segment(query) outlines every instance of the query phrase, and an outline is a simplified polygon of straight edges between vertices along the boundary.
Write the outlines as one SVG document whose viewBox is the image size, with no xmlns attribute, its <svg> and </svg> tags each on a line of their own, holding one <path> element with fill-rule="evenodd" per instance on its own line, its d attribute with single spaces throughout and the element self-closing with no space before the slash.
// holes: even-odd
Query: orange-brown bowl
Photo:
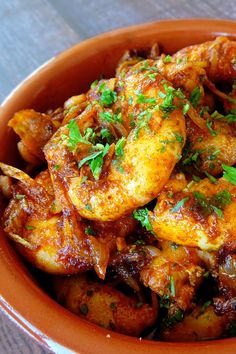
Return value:
<svg viewBox="0 0 236 354">
<path fill-rule="evenodd" d="M 25 108 L 33 108 L 40 111 L 59 106 L 70 96 L 85 91 L 93 80 L 98 79 L 102 73 L 106 77 L 112 76 L 118 61 L 124 51 L 129 48 L 148 47 L 157 41 L 166 53 L 171 53 L 187 45 L 198 43 L 214 38 L 219 35 L 224 35 L 236 38 L 236 22 L 224 20 L 196 19 L 178 20 L 164 21 L 135 26 L 106 33 L 81 43 L 75 46 L 49 61 L 36 71 L 19 86 L 13 92 L 3 103 L 0 108 L 0 161 L 17 164 L 16 137 L 7 126 L 8 121 L 16 111 Z M 108 354 L 179 353 L 183 354 L 192 353 L 236 353 L 236 338 L 192 343 L 177 343 L 155 342 L 133 338 L 111 332 L 84 321 L 59 305 L 49 297 L 33 278 L 14 249 L 2 230 L 0 230 L 0 268 L 1 272 L 0 293 L 0 303 L 3 309 L 25 331 L 36 339 L 43 345 L 59 353 L 68 352 L 76 352 L 82 354 Z M 4 206 L 0 204 L 1 210 Z"/>
</svg>

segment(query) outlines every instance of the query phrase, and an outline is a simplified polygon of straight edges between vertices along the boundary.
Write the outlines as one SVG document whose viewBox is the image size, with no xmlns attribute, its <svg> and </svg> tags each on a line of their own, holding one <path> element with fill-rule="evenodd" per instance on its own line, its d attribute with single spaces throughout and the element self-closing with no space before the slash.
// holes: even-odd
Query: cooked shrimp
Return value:
<svg viewBox="0 0 236 354">
<path fill-rule="evenodd" d="M 13 128 L 16 133 L 21 139 L 21 144 L 19 147 L 19 152 L 21 153 L 23 158 L 26 158 L 26 161 L 31 163 L 38 164 L 40 160 L 44 162 L 44 155 L 42 149 L 46 143 L 51 137 L 55 131 L 56 128 L 51 119 L 50 115 L 39 113 L 31 109 L 18 111 L 9 121 L 8 125 Z"/>
<path fill-rule="evenodd" d="M 177 307 L 185 311 L 190 308 L 192 299 L 203 278 L 204 270 L 202 266 L 202 262 L 197 253 L 197 249 L 191 248 L 183 247 L 173 243 L 164 241 L 160 241 L 160 249 L 157 254 L 148 265 L 147 265 L 141 270 L 140 275 L 141 279 L 145 286 L 149 287 L 160 296 L 167 305 L 171 302 L 175 303 Z"/>
<path fill-rule="evenodd" d="M 90 225 L 84 223 L 71 212 L 66 205 L 68 201 L 64 200 L 63 206 L 59 205 L 62 200 L 62 196 L 58 204 L 55 200 L 54 190 L 48 170 L 42 172 L 33 179 L 21 171 L 4 164 L 0 164 L 1 169 L 6 174 L 8 195 L 10 194 L 9 189 L 12 182 L 8 176 L 18 179 L 20 182 L 14 188 L 13 197 L 5 211 L 4 218 L 5 230 L 16 243 L 22 255 L 37 267 L 49 273 L 66 274 L 71 274 L 90 269 L 94 267 L 100 277 L 104 277 L 110 252 L 116 250 L 117 244 L 117 238 L 124 238 L 135 229 L 136 221 L 131 217 L 127 217 L 117 221 L 111 225 L 110 223 L 90 223 Z M 3 189 L 5 190 L 6 181 L 3 185 Z"/>
<path fill-rule="evenodd" d="M 73 214 L 64 206 L 62 212 L 60 206 L 55 204 L 54 192 L 51 183 L 50 177 L 47 171 L 41 172 L 34 180 L 23 172 L 19 170 L 0 163 L 1 168 L 5 174 L 19 180 L 18 184 L 15 188 L 14 195 L 5 211 L 4 218 L 5 230 L 16 243 L 19 250 L 23 256 L 37 267 L 47 272 L 57 274 L 72 274 L 82 270 L 91 269 L 94 265 L 100 275 L 106 266 L 102 261 L 102 254 L 108 255 L 106 248 L 91 236 L 85 234 L 79 222 Z M 99 264 L 96 265 L 96 257 Z"/>
<path fill-rule="evenodd" d="M 49 169 L 54 181 L 58 179 L 62 179 L 72 203 L 80 215 L 86 218 L 105 221 L 114 220 L 128 214 L 135 208 L 146 204 L 156 196 L 168 179 L 170 174 L 179 158 L 185 141 L 185 120 L 182 112 L 183 102 L 172 92 L 176 91 L 157 72 L 154 81 L 147 76 L 143 76 L 139 63 L 125 80 L 123 93 L 125 102 L 131 102 L 127 109 L 127 115 L 124 120 L 132 116 L 131 124 L 134 126 L 126 140 L 122 139 L 123 144 L 119 151 L 116 144 L 116 152 L 105 174 L 96 180 L 89 178 L 84 181 L 84 176 L 75 164 L 75 160 L 66 145 L 66 139 L 70 133 L 67 126 L 60 128 L 58 131 L 44 148 L 45 155 L 49 165 Z M 91 144 L 79 145 L 85 152 L 85 156 L 91 154 Z M 83 114 L 76 121 L 77 126 L 82 130 Z M 52 168 L 57 163 L 61 166 L 59 170 Z M 93 111 L 91 115 L 93 119 L 99 113 Z M 65 141 L 60 143 L 61 136 Z M 70 173 L 67 166 L 70 166 Z"/>
<path fill-rule="evenodd" d="M 182 245 L 196 247 L 205 250 L 218 250 L 224 243 L 235 239 L 236 222 L 235 218 L 236 198 L 236 187 L 229 182 L 222 178 L 217 180 L 215 184 L 211 183 L 209 179 L 204 179 L 199 182 L 192 182 L 189 186 L 181 173 L 175 177 L 174 181 L 166 185 L 160 195 L 153 214 L 150 211 L 150 221 L 153 227 L 153 231 L 158 237 L 172 241 Z"/>
<path fill-rule="evenodd" d="M 209 79 L 213 82 L 232 82 L 236 77 L 236 41 L 231 40 L 225 37 L 217 37 L 214 41 L 210 41 L 195 45 L 184 48 L 173 55 L 174 60 L 183 60 L 188 62 L 192 62 L 198 65 L 202 63 L 205 70 Z"/>
<path fill-rule="evenodd" d="M 209 129 L 207 130 L 202 130 L 189 119 L 187 123 L 187 133 L 189 144 L 184 153 L 184 157 L 182 163 L 187 166 L 193 164 L 200 171 L 209 173 L 213 175 L 216 175 L 222 172 L 222 164 L 226 164 L 232 167 L 236 162 L 236 139 L 234 125 L 221 121 L 221 119 L 211 119 L 207 121 Z M 219 118 L 222 115 L 218 114 Z"/>
</svg>

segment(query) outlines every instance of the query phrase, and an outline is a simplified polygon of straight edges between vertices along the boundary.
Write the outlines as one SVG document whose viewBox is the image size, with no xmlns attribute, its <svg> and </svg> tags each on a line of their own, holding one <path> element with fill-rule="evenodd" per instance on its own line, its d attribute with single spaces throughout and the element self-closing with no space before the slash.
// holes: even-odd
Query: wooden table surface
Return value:
<svg viewBox="0 0 236 354">
<path fill-rule="evenodd" d="M 74 44 L 105 31 L 134 24 L 167 18 L 177 18 L 198 17 L 236 19 L 236 0 L 157 0 L 61 0 L 0 0 L 0 100 L 3 100 L 18 83 L 36 68 L 51 57 Z M 50 353 L 22 331 L 2 313 L 0 320 L 0 354 L 11 354 Z"/>
</svg>

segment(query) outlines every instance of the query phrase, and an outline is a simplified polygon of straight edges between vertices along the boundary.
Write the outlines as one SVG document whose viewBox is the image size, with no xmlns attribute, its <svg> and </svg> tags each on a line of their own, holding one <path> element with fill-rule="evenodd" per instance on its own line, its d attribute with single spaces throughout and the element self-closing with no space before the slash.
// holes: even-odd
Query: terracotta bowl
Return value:
<svg viewBox="0 0 236 354">
<path fill-rule="evenodd" d="M 166 53 L 171 53 L 187 45 L 198 43 L 211 39 L 219 35 L 225 35 L 236 38 L 236 22 L 222 20 L 197 19 L 193 20 L 186 20 L 164 21 L 131 27 L 104 34 L 81 43 L 64 52 L 41 67 L 16 88 L 0 107 L 0 161 L 16 164 L 18 159 L 16 147 L 16 137 L 7 126 L 7 122 L 12 116 L 14 112 L 24 108 L 33 108 L 41 111 L 59 106 L 71 95 L 80 93 L 86 90 L 91 82 L 98 78 L 103 74 L 107 77 L 112 76 L 119 58 L 126 49 L 136 47 L 149 47 L 157 40 Z M 171 343 L 146 341 L 117 334 L 86 322 L 63 308 L 48 296 L 32 276 L 1 229 L 0 232 L 0 267 L 1 271 L 0 294 L 0 303 L 3 309 L 21 328 L 45 346 L 59 353 L 68 352 L 77 352 L 83 354 L 106 354 L 181 353 L 222 353 L 236 353 L 236 339 L 229 339 L 192 343 Z"/>
</svg>

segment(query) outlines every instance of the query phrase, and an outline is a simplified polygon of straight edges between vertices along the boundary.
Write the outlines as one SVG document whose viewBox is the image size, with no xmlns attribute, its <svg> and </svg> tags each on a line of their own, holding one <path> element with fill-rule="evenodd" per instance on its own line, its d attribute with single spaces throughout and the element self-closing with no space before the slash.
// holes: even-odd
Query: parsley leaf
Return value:
<svg viewBox="0 0 236 354">
<path fill-rule="evenodd" d="M 172 59 L 171 55 L 167 55 L 163 58 L 163 62 L 166 63 L 171 62 Z"/>
<path fill-rule="evenodd" d="M 183 144 L 184 140 L 183 136 L 181 136 L 178 132 L 174 132 L 175 137 L 177 142 L 178 142 L 182 144 Z"/>
<path fill-rule="evenodd" d="M 236 168 L 228 166 L 224 164 L 222 164 L 223 170 L 224 170 L 223 174 L 223 178 L 225 179 L 231 183 L 235 185 L 236 185 Z"/>
<path fill-rule="evenodd" d="M 138 97 L 137 99 L 137 103 L 147 103 L 153 105 L 157 104 L 156 103 L 156 99 L 153 97 L 149 98 L 147 97 L 143 94 L 138 94 L 137 97 Z"/>
<path fill-rule="evenodd" d="M 126 139 L 124 138 L 126 137 L 123 137 L 117 141 L 115 148 L 115 153 L 117 157 L 123 157 L 124 153 L 123 147 L 124 147 Z"/>
<path fill-rule="evenodd" d="M 111 145 L 107 144 L 105 146 L 101 145 L 103 147 L 102 150 L 95 152 L 88 156 L 87 156 L 80 161 L 78 165 L 79 168 L 81 168 L 87 161 L 93 174 L 94 179 L 97 180 L 98 180 L 101 172 L 103 163 L 103 159 L 108 152 Z"/>
<path fill-rule="evenodd" d="M 100 134 L 101 132 L 101 135 L 102 139 L 106 139 L 108 143 L 111 143 L 112 139 L 112 135 L 110 131 L 106 128 L 102 128 Z"/>
<path fill-rule="evenodd" d="M 116 101 L 117 97 L 117 93 L 114 91 L 106 87 L 106 88 L 103 89 L 101 94 L 100 101 L 102 105 L 108 107 L 110 106 Z"/>
<path fill-rule="evenodd" d="M 29 225 L 25 225 L 25 229 L 28 230 L 33 230 L 37 227 Z"/>
<path fill-rule="evenodd" d="M 201 95 L 200 90 L 200 88 L 199 87 L 195 87 L 193 91 L 191 92 L 190 99 L 189 99 L 193 107 L 194 107 L 195 109 L 198 104 L 200 100 Z"/>
<path fill-rule="evenodd" d="M 103 111 L 105 112 L 100 112 L 99 115 L 102 119 L 110 123 L 114 124 L 118 122 L 118 123 L 122 123 L 123 122 L 122 117 L 122 116 L 121 112 L 117 114 L 112 115 L 112 113 L 108 111 Z"/>
<path fill-rule="evenodd" d="M 143 209 L 139 209 L 134 211 L 133 213 L 133 217 L 141 223 L 141 225 L 147 229 L 147 231 L 152 231 L 153 229 L 149 219 L 148 210 L 149 209 L 145 208 Z"/>
<path fill-rule="evenodd" d="M 186 103 L 183 107 L 183 114 L 186 115 L 190 108 L 190 107 L 189 103 Z"/>
<path fill-rule="evenodd" d="M 172 276 L 168 277 L 170 278 L 170 286 L 169 284 L 170 289 L 170 293 L 172 297 L 175 297 L 176 292 L 175 291 L 175 285 L 174 280 Z"/>
<path fill-rule="evenodd" d="M 214 211 L 217 215 L 219 217 L 220 217 L 222 220 L 224 216 L 222 210 L 217 207 L 213 205 L 211 206 Z"/>
<path fill-rule="evenodd" d="M 209 131 L 212 136 L 216 136 L 217 134 L 217 133 L 212 127 L 212 125 L 213 123 L 211 119 L 207 118 L 206 123 L 206 125 Z"/>
<path fill-rule="evenodd" d="M 162 93 L 165 98 L 164 97 L 163 103 L 158 107 L 166 114 L 167 114 L 171 112 L 175 109 L 177 108 L 173 103 L 174 97 L 174 93 L 172 93 L 176 90 L 174 88 L 165 84 L 164 85 L 164 86 L 166 93 Z"/>
<path fill-rule="evenodd" d="M 228 114 L 224 116 L 225 115 L 220 114 L 218 111 L 214 111 L 211 115 L 211 117 L 215 119 L 220 120 L 226 121 L 226 123 L 230 124 L 236 121 L 236 113 L 234 110 L 232 111 Z"/>
<path fill-rule="evenodd" d="M 16 194 L 15 197 L 17 200 L 23 200 L 25 197 L 25 195 L 21 194 Z"/>
<path fill-rule="evenodd" d="M 95 231 L 91 228 L 93 227 L 91 227 L 90 226 L 85 229 L 85 234 L 90 235 L 96 235 Z"/>
<path fill-rule="evenodd" d="M 232 200 L 230 192 L 227 190 L 223 190 L 215 195 L 214 198 L 215 204 L 222 209 L 223 208 L 231 203 Z"/>
<path fill-rule="evenodd" d="M 184 198 L 177 203 L 171 210 L 172 213 L 178 212 L 182 207 L 189 199 L 189 197 L 186 197 Z"/>
<path fill-rule="evenodd" d="M 90 144 L 81 134 L 79 128 L 75 119 L 72 119 L 68 124 L 67 126 L 69 130 L 69 135 L 68 144 L 67 142 L 68 147 L 72 149 L 76 148 L 77 144 L 79 143 Z"/>
</svg>

